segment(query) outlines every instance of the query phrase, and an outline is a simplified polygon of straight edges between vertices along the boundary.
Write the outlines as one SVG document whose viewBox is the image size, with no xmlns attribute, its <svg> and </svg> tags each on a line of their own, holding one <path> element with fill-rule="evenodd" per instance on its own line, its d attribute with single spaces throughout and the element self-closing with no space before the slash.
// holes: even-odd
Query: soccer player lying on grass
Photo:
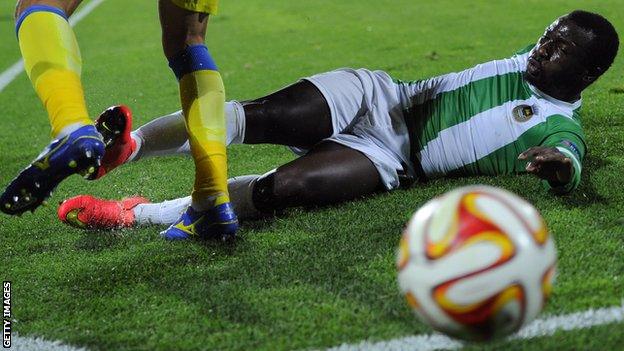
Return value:
<svg viewBox="0 0 624 351">
<path fill-rule="evenodd" d="M 302 156 L 261 176 L 245 176 L 231 179 L 229 183 L 233 204 L 242 219 L 295 206 L 316 206 L 337 203 L 431 178 L 455 175 L 495 175 L 527 172 L 541 178 L 546 187 L 557 193 L 566 193 L 578 186 L 581 176 L 581 164 L 586 148 L 580 118 L 581 92 L 608 69 L 616 56 L 619 44 L 617 33 L 609 22 L 599 15 L 582 11 L 575 11 L 560 18 L 547 28 L 537 44 L 507 59 L 491 61 L 460 72 L 412 82 L 393 81 L 386 73 L 379 71 L 344 69 L 312 76 L 257 100 L 226 103 L 227 143 L 270 143 L 290 146 Z M 118 136 L 107 152 L 115 156 L 114 161 L 103 166 L 109 171 L 120 164 L 150 156 L 189 152 L 181 112 L 159 118 L 130 133 L 130 111 L 123 107 L 115 107 L 106 111 L 99 119 L 99 125 L 118 129 Z M 148 223 L 171 224 L 190 202 L 188 197 L 153 205 L 140 197 L 118 201 L 106 201 L 83 195 L 68 200 L 59 207 L 59 219 L 78 227 L 109 228 Z M 119 119 L 127 128 L 114 128 Z"/>
</svg>

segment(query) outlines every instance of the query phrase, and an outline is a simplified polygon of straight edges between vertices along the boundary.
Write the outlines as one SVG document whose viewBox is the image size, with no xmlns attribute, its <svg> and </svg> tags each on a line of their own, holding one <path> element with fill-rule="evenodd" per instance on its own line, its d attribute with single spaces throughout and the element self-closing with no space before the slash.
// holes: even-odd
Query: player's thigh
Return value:
<svg viewBox="0 0 624 351">
<path fill-rule="evenodd" d="M 257 99 L 242 102 L 245 110 L 246 129 L 244 141 L 249 144 L 268 143 L 307 148 L 332 135 L 332 120 L 328 104 L 323 95 L 314 84 L 306 80 L 302 80 L 268 95 Z"/>
<path fill-rule="evenodd" d="M 315 146 L 309 153 L 278 168 L 275 173 L 274 194 L 278 201 L 284 201 L 286 206 L 316 206 L 342 202 L 354 199 L 374 193 L 382 188 L 379 174 L 374 164 L 363 154 L 353 149 L 327 140 Z"/>
<path fill-rule="evenodd" d="M 75 10 L 80 4 L 83 0 L 18 0 L 16 5 L 15 18 L 19 17 L 25 9 L 31 6 L 36 5 L 43 5 L 52 6 L 63 10 L 67 16 L 71 16 Z"/>
<path fill-rule="evenodd" d="M 159 13 L 162 32 L 162 43 L 165 56 L 170 59 L 183 50 L 186 46 L 204 44 L 209 14 L 209 12 L 199 11 L 194 10 L 192 4 L 196 4 L 198 9 L 206 1 L 185 1 L 159 0 Z"/>
</svg>

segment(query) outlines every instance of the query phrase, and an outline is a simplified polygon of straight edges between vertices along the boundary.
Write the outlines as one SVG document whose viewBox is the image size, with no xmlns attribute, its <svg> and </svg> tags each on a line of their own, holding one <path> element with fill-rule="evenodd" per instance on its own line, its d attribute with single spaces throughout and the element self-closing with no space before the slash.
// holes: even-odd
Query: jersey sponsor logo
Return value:
<svg viewBox="0 0 624 351">
<path fill-rule="evenodd" d="M 564 147 L 570 150 L 576 155 L 579 160 L 581 159 L 580 154 L 579 147 L 578 149 L 577 145 L 572 142 L 567 140 L 563 140 L 561 143 L 563 147 Z"/>
<path fill-rule="evenodd" d="M 529 105 L 519 105 L 515 107 L 514 107 L 512 111 L 513 118 L 518 122 L 525 122 L 532 118 L 536 113 L 535 108 Z"/>
</svg>

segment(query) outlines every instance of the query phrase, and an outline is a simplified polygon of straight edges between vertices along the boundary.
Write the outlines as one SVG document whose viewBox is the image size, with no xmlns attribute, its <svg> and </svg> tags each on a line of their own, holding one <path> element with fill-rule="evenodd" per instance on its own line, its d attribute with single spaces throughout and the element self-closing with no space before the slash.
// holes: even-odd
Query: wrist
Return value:
<svg viewBox="0 0 624 351">
<path fill-rule="evenodd" d="M 572 160 L 568 158 L 567 157 L 563 163 L 562 169 L 557 171 L 556 174 L 556 180 L 552 183 L 567 184 L 572 181 L 572 180 L 574 176 L 574 167 L 572 163 Z"/>
</svg>

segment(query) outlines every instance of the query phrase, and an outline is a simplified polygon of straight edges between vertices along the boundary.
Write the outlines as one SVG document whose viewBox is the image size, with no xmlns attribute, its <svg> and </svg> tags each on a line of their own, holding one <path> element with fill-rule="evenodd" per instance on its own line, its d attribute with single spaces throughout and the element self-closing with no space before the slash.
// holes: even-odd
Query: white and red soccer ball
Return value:
<svg viewBox="0 0 624 351">
<path fill-rule="evenodd" d="M 543 307 L 549 295 L 555 274 L 556 254 L 554 242 L 537 210 L 529 203 L 510 192 L 487 186 L 472 186 L 454 190 L 428 202 L 413 215 L 406 228 L 400 243 L 397 261 L 399 286 L 408 303 L 420 318 L 435 329 L 455 337 L 470 340 L 488 340 L 514 332 L 536 317 Z"/>
</svg>

